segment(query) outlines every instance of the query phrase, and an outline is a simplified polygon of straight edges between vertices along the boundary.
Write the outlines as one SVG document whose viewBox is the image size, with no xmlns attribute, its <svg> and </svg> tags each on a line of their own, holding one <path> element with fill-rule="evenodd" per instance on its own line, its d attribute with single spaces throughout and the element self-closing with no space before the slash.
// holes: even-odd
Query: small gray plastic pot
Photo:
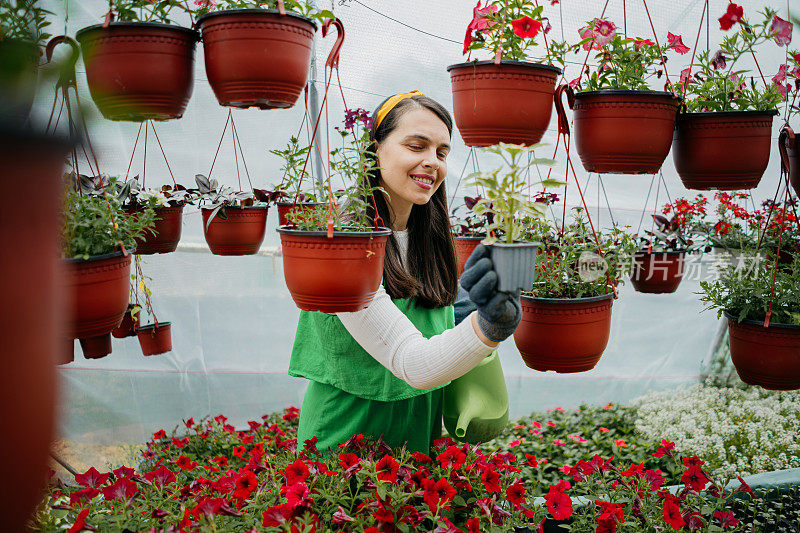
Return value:
<svg viewBox="0 0 800 533">
<path fill-rule="evenodd" d="M 517 242 L 511 243 L 496 242 L 485 245 L 489 251 L 491 259 L 498 277 L 498 291 L 511 292 L 518 290 L 528 290 L 532 287 L 535 280 L 535 263 L 542 243 L 536 242 Z"/>
</svg>

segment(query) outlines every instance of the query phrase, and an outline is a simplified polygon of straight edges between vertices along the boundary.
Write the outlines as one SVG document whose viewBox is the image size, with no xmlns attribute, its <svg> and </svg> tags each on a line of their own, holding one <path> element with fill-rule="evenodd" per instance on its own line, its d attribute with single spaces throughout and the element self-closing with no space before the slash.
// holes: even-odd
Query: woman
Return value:
<svg viewBox="0 0 800 533">
<path fill-rule="evenodd" d="M 498 343 L 512 334 L 521 317 L 519 294 L 500 293 L 495 289 L 497 277 L 484 248 L 480 245 L 470 259 L 461 280 L 462 290 L 457 306 L 460 324 L 456 325 L 453 306 L 459 294 L 454 243 L 450 230 L 444 183 L 453 122 L 445 107 L 416 91 L 396 95 L 385 100 L 373 115 L 371 152 L 376 154 L 379 170 L 371 178 L 373 186 L 381 186 L 388 194 L 375 196 L 378 213 L 393 231 L 387 242 L 382 286 L 368 308 L 357 312 L 332 314 L 301 312 L 288 374 L 311 379 L 302 404 L 298 433 L 298 445 L 316 436 L 318 450 L 338 450 L 338 445 L 357 433 L 380 438 L 393 447 L 405 444 L 410 451 L 428 451 L 432 441 L 441 435 L 442 387 L 470 370 L 493 351 Z"/>
</svg>

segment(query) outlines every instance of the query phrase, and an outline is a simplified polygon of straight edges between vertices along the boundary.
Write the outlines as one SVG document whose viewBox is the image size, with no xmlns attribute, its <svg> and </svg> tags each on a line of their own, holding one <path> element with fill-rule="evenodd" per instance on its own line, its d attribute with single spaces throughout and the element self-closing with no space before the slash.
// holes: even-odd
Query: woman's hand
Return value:
<svg viewBox="0 0 800 533">
<path fill-rule="evenodd" d="M 476 304 L 478 313 L 477 318 L 477 323 L 480 330 L 489 340 L 498 343 L 512 335 L 521 320 L 520 292 L 502 292 L 497 290 L 497 275 L 493 268 L 488 249 L 479 243 L 465 264 L 465 269 L 460 279 L 461 286 L 468 291 L 470 299 Z"/>
</svg>

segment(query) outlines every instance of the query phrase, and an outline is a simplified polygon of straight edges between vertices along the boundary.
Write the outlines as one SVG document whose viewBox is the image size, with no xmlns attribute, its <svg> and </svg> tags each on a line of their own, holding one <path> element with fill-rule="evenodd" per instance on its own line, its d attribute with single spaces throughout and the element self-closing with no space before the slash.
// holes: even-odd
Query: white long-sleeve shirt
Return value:
<svg viewBox="0 0 800 533">
<path fill-rule="evenodd" d="M 373 357 L 397 377 L 416 389 L 422 389 L 438 387 L 465 374 L 496 349 L 484 343 L 474 331 L 471 320 L 467 318 L 453 328 L 427 339 L 418 330 L 394 303 L 381 285 L 374 299 L 366 309 L 350 313 L 336 313 L 342 323 L 355 340 Z M 393 231 L 401 252 L 401 257 L 405 266 L 408 246 L 408 231 Z"/>
</svg>

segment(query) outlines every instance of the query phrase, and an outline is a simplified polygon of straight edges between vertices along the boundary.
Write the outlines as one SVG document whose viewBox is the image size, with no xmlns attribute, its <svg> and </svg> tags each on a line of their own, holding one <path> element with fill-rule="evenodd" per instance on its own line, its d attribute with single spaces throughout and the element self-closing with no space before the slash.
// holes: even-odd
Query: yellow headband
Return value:
<svg viewBox="0 0 800 533">
<path fill-rule="evenodd" d="M 376 131 L 385 117 L 401 100 L 419 95 L 422 96 L 426 96 L 418 90 L 414 90 L 414 91 L 398 94 L 391 97 L 382 105 L 377 114 L 375 126 L 375 131 Z"/>
</svg>

